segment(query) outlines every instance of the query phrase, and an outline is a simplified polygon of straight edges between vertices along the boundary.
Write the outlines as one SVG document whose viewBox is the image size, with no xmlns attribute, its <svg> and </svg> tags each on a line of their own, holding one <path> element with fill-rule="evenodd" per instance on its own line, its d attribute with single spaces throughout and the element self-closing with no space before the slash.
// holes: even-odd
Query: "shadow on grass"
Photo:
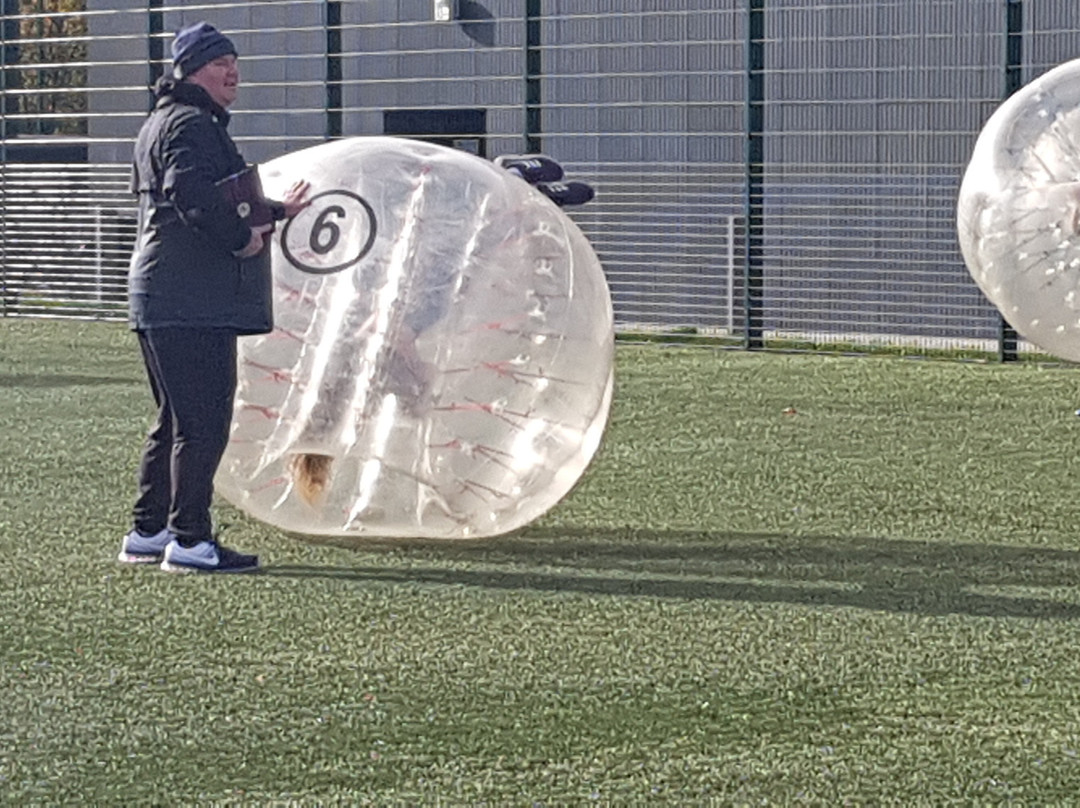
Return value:
<svg viewBox="0 0 1080 808">
<path fill-rule="evenodd" d="M 26 373 L 28 374 L 0 374 L 0 388 L 55 388 L 77 386 L 127 385 L 136 383 L 134 379 L 122 377 L 104 377 L 79 375 Z"/>
<path fill-rule="evenodd" d="M 408 554 L 411 562 L 427 557 L 433 564 L 399 569 L 385 566 L 326 567 L 282 566 L 266 568 L 269 575 L 375 581 L 601 595 L 855 607 L 862 609 L 930 615 L 960 614 L 990 617 L 1013 617 L 1067 620 L 1080 619 L 1080 604 L 1054 598 L 1062 593 L 1031 593 L 1031 589 L 1064 588 L 1072 592 L 1080 578 L 1080 552 L 998 545 L 956 544 L 840 537 L 679 531 L 624 530 L 533 530 L 501 539 L 461 543 L 426 541 L 388 542 L 339 539 L 306 541 L 364 551 L 391 550 Z"/>
</svg>

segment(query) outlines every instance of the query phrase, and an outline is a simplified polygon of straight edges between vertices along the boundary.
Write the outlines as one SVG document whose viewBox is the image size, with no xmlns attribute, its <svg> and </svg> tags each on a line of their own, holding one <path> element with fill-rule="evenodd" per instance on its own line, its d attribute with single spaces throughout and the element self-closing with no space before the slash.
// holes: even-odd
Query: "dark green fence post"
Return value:
<svg viewBox="0 0 1080 808">
<path fill-rule="evenodd" d="M 1022 86 L 1023 48 L 1023 0 L 1006 0 L 1006 36 L 1004 84 L 1004 98 L 1007 98 Z M 999 319 L 998 358 L 1000 362 L 1011 362 L 1018 360 L 1018 333 L 1002 315 Z"/>
<path fill-rule="evenodd" d="M 343 82 L 342 59 L 342 17 L 340 0 L 326 0 L 326 127 L 325 136 L 327 140 L 343 137 L 343 110 L 342 87 Z"/>
<path fill-rule="evenodd" d="M 526 0 L 525 6 L 524 85 L 524 125 L 523 138 L 524 154 L 540 153 L 542 149 L 542 93 L 541 84 L 542 76 L 541 27 L 542 5 L 541 0 Z"/>
<path fill-rule="evenodd" d="M 165 71 L 165 53 L 163 0 L 147 0 L 147 9 L 148 13 L 147 24 L 148 86 L 152 88 Z M 152 109 L 155 102 L 152 94 L 148 101 L 148 109 Z"/>
<path fill-rule="evenodd" d="M 8 297 L 6 290 L 6 246 L 7 242 L 6 189 L 7 141 L 9 133 L 7 128 L 8 114 L 17 113 L 17 97 L 6 90 L 19 88 L 19 80 L 14 70 L 8 66 L 17 63 L 18 55 L 17 45 L 18 33 L 18 24 L 14 17 L 18 12 L 17 0 L 3 0 L 2 10 L 4 15 L 0 48 L 0 73 L 3 98 L 0 102 L 0 162 L 0 224 L 0 316 L 7 317 Z"/>
<path fill-rule="evenodd" d="M 744 348 L 751 350 L 764 348 L 764 269 L 764 173 L 765 157 L 764 142 L 765 120 L 765 30 L 766 0 L 747 0 L 745 90 L 745 137 L 744 218 L 745 226 L 744 295 L 745 315 Z"/>
<path fill-rule="evenodd" d="M 0 123 L 5 127 L 3 133 L 5 140 L 8 134 L 7 129 L 7 115 L 18 113 L 18 95 L 7 91 L 21 89 L 21 78 L 16 68 L 19 57 L 19 22 L 17 18 L 20 12 L 18 0 L 2 0 L 3 19 L 2 36 L 2 50 L 0 50 L 0 71 L 2 71 L 3 105 L 0 111 Z"/>
</svg>

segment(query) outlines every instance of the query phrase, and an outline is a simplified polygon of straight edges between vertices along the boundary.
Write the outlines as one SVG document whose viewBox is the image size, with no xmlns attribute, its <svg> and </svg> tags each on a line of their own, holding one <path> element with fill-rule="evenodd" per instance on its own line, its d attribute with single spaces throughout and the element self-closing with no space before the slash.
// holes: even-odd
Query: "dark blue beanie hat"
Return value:
<svg viewBox="0 0 1080 808">
<path fill-rule="evenodd" d="M 177 32 L 171 46 L 174 78 L 182 79 L 187 77 L 209 62 L 224 55 L 237 53 L 232 41 L 207 22 L 198 22 Z"/>
</svg>

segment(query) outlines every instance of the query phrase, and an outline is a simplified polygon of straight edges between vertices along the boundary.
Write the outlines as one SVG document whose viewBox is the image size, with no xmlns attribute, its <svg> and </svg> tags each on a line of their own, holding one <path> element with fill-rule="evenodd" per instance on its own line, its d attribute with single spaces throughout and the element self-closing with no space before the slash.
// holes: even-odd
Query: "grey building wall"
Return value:
<svg viewBox="0 0 1080 808">
<path fill-rule="evenodd" d="M 147 63 L 149 51 L 146 38 L 147 26 L 146 4 L 130 0 L 110 0 L 110 13 L 89 18 L 88 61 L 88 86 L 91 90 L 88 100 L 89 162 L 98 164 L 125 163 L 130 161 L 132 140 L 149 106 L 147 87 L 149 71 Z"/>
<path fill-rule="evenodd" d="M 344 134 L 378 134 L 384 132 L 384 111 L 399 109 L 484 109 L 486 114 L 490 156 L 515 150 L 520 144 L 522 117 L 523 28 L 520 13 L 521 3 L 514 0 L 490 0 L 462 5 L 468 17 L 453 24 L 433 21 L 431 2 L 354 3 L 343 6 L 345 51 L 343 60 L 345 120 Z"/>
<path fill-rule="evenodd" d="M 161 11 L 161 33 L 151 34 L 146 3 L 133 0 L 108 0 L 110 13 L 89 17 L 90 162 L 130 162 L 133 139 L 152 101 L 149 90 L 151 39 L 156 38 L 166 57 L 159 67 L 168 70 L 169 47 L 174 31 L 204 18 L 228 33 L 241 55 L 242 90 L 229 128 L 249 159 L 256 163 L 323 140 L 325 133 L 325 4 L 313 2 L 210 4 L 180 0 Z"/>
<path fill-rule="evenodd" d="M 966 274 L 955 241 L 955 196 L 969 150 L 1003 93 L 1005 4 L 1000 0 L 769 0 L 766 4 L 765 244 L 767 328 L 781 333 L 870 334 L 950 339 L 992 338 L 999 320 Z M 542 108 L 540 142 L 577 177 L 597 186 L 598 200 L 571 213 L 602 257 L 622 327 L 726 329 L 741 322 L 741 223 L 732 242 L 730 228 L 743 213 L 747 3 L 739 0 L 545 0 L 539 4 Z M 453 23 L 435 22 L 429 0 L 371 0 L 205 3 L 182 1 L 162 8 L 160 44 L 166 46 L 173 30 L 196 19 L 209 19 L 237 40 L 245 85 L 231 126 L 249 159 L 258 162 L 322 141 L 338 124 L 342 135 L 382 134 L 390 110 L 482 110 L 487 156 L 521 150 L 525 125 L 526 4 L 518 0 L 459 0 L 460 18 Z M 90 18 L 90 163 L 123 167 L 147 104 L 149 37 L 147 8 L 130 0 L 104 0 Z M 1031 78 L 1080 51 L 1080 6 L 1072 0 L 1026 0 L 1024 37 L 1025 78 Z M 336 59 L 342 75 L 340 118 L 327 110 L 327 59 Z M 327 13 L 340 8 L 340 53 L 328 53 Z"/>
</svg>

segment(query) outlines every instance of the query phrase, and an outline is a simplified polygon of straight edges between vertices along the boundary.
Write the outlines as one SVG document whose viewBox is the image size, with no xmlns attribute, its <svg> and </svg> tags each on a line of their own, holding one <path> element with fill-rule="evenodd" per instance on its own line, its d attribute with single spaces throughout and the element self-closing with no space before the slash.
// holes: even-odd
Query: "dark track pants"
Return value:
<svg viewBox="0 0 1080 808">
<path fill-rule="evenodd" d="M 237 336 L 231 329 L 153 328 L 137 333 L 158 415 L 146 438 L 138 473 L 138 493 L 133 512 L 135 527 L 146 536 L 168 527 L 184 545 L 212 538 L 210 509 L 213 493 L 213 478 L 228 442 L 236 386 Z"/>
</svg>

